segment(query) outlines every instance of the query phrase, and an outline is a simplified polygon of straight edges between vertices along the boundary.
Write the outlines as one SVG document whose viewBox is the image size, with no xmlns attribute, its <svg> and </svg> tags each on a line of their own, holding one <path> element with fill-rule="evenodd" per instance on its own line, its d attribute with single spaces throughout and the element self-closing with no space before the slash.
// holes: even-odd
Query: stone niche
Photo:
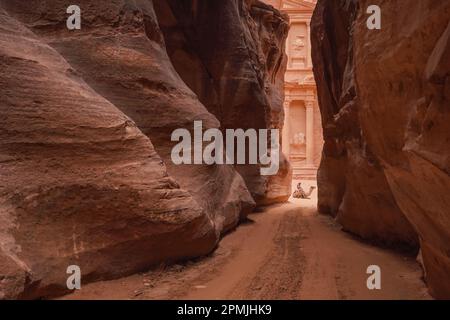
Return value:
<svg viewBox="0 0 450 320">
<path fill-rule="evenodd" d="M 307 122 L 306 124 L 307 119 L 305 102 L 297 100 L 291 103 L 290 108 L 290 118 L 285 121 L 289 122 L 289 126 L 291 130 L 289 143 L 291 147 L 290 154 L 291 158 L 294 156 L 299 157 L 302 159 L 306 160 L 306 132 Z"/>
</svg>

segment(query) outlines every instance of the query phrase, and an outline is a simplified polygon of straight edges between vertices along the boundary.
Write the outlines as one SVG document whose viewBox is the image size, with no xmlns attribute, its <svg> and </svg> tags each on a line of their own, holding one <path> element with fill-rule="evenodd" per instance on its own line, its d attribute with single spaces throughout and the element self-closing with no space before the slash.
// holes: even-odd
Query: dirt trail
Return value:
<svg viewBox="0 0 450 320">
<path fill-rule="evenodd" d="M 414 258 L 405 256 L 361 242 L 342 231 L 330 217 L 320 215 L 316 212 L 313 200 L 295 200 L 288 204 L 271 207 L 264 212 L 252 214 L 248 221 L 222 240 L 217 250 L 210 256 L 182 265 L 177 265 L 117 280 L 100 282 L 83 286 L 81 290 L 62 299 L 429 299 L 426 288 L 421 279 L 422 273 Z M 381 290 L 368 290 L 366 286 L 367 275 L 366 270 L 368 266 L 374 264 L 381 267 Z"/>
</svg>

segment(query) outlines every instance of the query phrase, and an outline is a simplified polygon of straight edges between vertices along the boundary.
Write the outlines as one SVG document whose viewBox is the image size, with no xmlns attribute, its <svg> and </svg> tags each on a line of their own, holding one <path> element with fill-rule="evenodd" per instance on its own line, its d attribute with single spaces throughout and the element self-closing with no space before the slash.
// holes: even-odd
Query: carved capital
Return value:
<svg viewBox="0 0 450 320">
<path fill-rule="evenodd" d="M 305 107 L 308 108 L 314 108 L 314 101 L 305 101 Z"/>
</svg>

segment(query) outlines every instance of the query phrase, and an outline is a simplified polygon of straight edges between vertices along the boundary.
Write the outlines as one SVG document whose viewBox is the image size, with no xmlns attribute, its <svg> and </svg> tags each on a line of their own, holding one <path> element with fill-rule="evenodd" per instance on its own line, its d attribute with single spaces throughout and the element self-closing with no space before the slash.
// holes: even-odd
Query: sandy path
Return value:
<svg viewBox="0 0 450 320">
<path fill-rule="evenodd" d="M 422 272 L 415 259 L 364 243 L 341 231 L 331 218 L 320 215 L 315 210 L 313 201 L 296 200 L 292 203 L 271 207 L 260 213 L 252 214 L 249 221 L 224 238 L 217 249 L 211 256 L 195 261 L 121 279 L 96 283 L 87 285 L 74 294 L 64 297 L 66 299 L 429 299 L 425 286 L 421 279 Z M 373 264 L 381 266 L 382 290 L 368 290 L 366 286 L 367 275 L 366 268 Z"/>
</svg>

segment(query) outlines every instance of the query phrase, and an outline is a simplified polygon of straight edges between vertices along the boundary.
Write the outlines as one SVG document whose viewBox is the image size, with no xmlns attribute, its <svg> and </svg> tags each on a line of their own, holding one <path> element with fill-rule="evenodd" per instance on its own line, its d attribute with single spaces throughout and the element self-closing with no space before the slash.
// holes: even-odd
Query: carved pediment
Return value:
<svg viewBox="0 0 450 320">
<path fill-rule="evenodd" d="M 281 10 L 286 11 L 294 10 L 297 11 L 313 11 L 316 5 L 317 0 L 283 0 Z"/>
</svg>

